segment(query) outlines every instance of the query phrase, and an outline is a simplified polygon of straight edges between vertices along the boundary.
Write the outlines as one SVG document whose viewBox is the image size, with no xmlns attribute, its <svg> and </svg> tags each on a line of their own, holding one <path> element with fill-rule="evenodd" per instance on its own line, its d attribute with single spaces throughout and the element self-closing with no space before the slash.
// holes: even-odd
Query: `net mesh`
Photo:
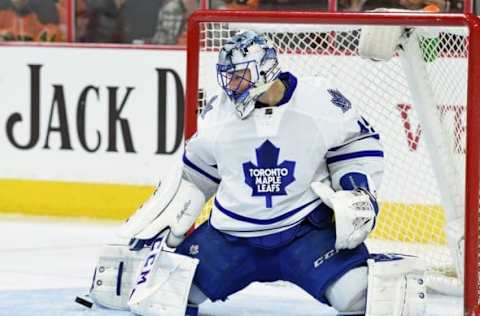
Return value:
<svg viewBox="0 0 480 316">
<path fill-rule="evenodd" d="M 266 28 L 264 24 L 252 24 L 247 27 L 262 33 L 274 43 L 278 50 L 282 71 L 290 71 L 302 80 L 325 79 L 345 94 L 379 133 L 385 147 L 385 174 L 378 195 L 381 205 L 381 212 L 375 229 L 367 243 L 372 252 L 393 252 L 420 255 L 432 267 L 449 273 L 453 271 L 453 261 L 448 249 L 444 229 L 446 221 L 464 212 L 464 169 L 465 159 L 466 105 L 468 38 L 466 29 L 454 27 L 452 32 L 444 28 L 427 28 L 409 31 L 420 49 L 422 66 L 426 70 L 417 74 L 424 83 L 419 89 L 429 91 L 433 108 L 428 119 L 438 122 L 434 131 L 428 131 L 416 108 L 423 105 L 418 103 L 411 91 L 411 82 L 398 53 L 387 62 L 377 62 L 359 57 L 358 46 L 361 26 L 272 25 Z M 234 23 L 202 23 L 201 28 L 199 83 L 203 102 L 219 92 L 216 82 L 215 65 L 218 51 L 226 39 L 246 26 Z M 439 139 L 433 152 L 427 148 L 428 133 Z M 434 166 L 437 160 L 443 160 L 440 164 L 444 171 L 440 177 Z M 207 218 L 209 207 L 206 207 L 201 220 Z M 446 200 L 452 205 L 446 210 Z"/>
</svg>

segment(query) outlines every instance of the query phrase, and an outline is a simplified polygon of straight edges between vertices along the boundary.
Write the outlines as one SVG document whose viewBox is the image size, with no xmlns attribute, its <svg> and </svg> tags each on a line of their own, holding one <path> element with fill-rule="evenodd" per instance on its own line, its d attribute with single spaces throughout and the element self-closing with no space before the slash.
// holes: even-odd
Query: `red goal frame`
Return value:
<svg viewBox="0 0 480 316">
<path fill-rule="evenodd" d="M 350 13 L 304 12 L 241 11 L 230 11 L 198 10 L 190 16 L 188 24 L 186 100 L 185 123 L 185 138 L 187 139 L 194 134 L 196 130 L 198 90 L 198 77 L 200 46 L 200 22 L 242 22 L 328 24 L 380 24 L 387 25 L 406 24 L 414 26 L 467 26 L 470 32 L 468 70 L 467 115 L 467 143 L 465 197 L 465 273 L 464 296 L 464 315 L 473 316 L 480 316 L 479 255 L 479 193 L 480 169 L 480 19 L 472 14 L 461 14 L 389 13 Z"/>
</svg>

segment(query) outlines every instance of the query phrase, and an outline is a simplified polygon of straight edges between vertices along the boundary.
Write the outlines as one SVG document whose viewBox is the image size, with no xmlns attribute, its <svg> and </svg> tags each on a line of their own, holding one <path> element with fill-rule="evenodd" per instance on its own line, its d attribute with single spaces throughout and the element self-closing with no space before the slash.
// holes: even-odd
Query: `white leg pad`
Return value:
<svg viewBox="0 0 480 316">
<path fill-rule="evenodd" d="M 456 269 L 458 278 L 463 282 L 464 278 L 464 252 L 465 230 L 465 219 L 463 216 L 451 221 L 446 224 L 445 229 L 446 236 L 451 254 L 455 261 Z"/>
<path fill-rule="evenodd" d="M 138 251 L 130 251 L 128 245 L 106 245 L 103 249 L 99 257 L 95 270 L 95 272 L 90 291 L 90 296 L 95 303 L 111 309 L 128 310 L 127 302 L 132 288 L 135 283 L 138 269 L 149 249 Z"/>
<path fill-rule="evenodd" d="M 368 280 L 367 273 L 367 267 L 359 267 L 349 271 L 346 273 L 328 288 L 325 295 L 332 307 L 336 309 L 339 314 L 337 315 L 362 314 L 366 311 L 365 310 L 367 291 L 367 284 Z"/>
<path fill-rule="evenodd" d="M 206 295 L 196 286 L 193 283 L 188 298 L 188 302 L 193 304 L 195 305 L 199 305 L 208 299 Z"/>
<path fill-rule="evenodd" d="M 389 261 L 376 261 L 372 259 L 368 259 L 368 280 L 367 309 L 366 316 L 425 316 L 427 294 L 424 279 L 424 266 L 419 259 L 412 257 L 401 257 L 404 259 Z"/>
<path fill-rule="evenodd" d="M 163 247 L 161 241 L 157 241 L 152 248 L 153 249 L 147 257 L 144 264 L 139 273 L 135 287 L 132 291 L 128 305 L 133 313 L 145 316 L 184 316 L 186 309 L 188 297 L 191 287 L 195 271 L 198 264 L 199 260 L 194 258 L 162 250 Z"/>
</svg>

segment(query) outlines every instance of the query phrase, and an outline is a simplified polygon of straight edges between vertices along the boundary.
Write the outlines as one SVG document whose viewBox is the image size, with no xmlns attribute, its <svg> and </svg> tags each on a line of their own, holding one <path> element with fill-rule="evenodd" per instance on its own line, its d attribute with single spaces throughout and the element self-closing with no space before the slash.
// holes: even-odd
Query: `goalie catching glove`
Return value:
<svg viewBox="0 0 480 316">
<path fill-rule="evenodd" d="M 374 196 L 368 190 L 361 188 L 346 191 L 342 190 L 336 192 L 328 185 L 321 182 L 313 182 L 311 185 L 312 190 L 322 199 L 322 201 L 334 211 L 336 231 L 336 239 L 335 248 L 339 250 L 342 249 L 354 249 L 364 241 L 373 229 L 375 225 L 376 216 L 378 212 L 378 205 Z"/>
</svg>

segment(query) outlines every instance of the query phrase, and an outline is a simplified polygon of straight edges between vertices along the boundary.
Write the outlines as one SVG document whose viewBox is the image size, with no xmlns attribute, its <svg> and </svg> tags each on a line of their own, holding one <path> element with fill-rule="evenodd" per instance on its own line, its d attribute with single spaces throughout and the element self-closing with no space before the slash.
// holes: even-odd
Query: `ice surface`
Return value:
<svg viewBox="0 0 480 316">
<path fill-rule="evenodd" d="M 97 308 L 90 310 L 74 302 L 76 296 L 87 293 L 97 256 L 103 244 L 113 239 L 118 223 L 47 219 L 37 219 L 16 216 L 12 217 L 0 217 L 0 316 L 91 316 L 132 315 L 131 313 Z M 201 304 L 200 315 L 261 316 L 273 315 L 284 316 L 296 315 L 301 316 L 312 315 L 325 316 L 336 315 L 332 309 L 315 301 L 300 289 L 280 282 L 272 285 L 264 284 L 253 284 L 242 292 L 232 296 L 225 302 Z"/>
<path fill-rule="evenodd" d="M 113 239 L 119 223 L 109 222 L 95 222 L 84 220 L 41 219 L 17 216 L 1 216 L 0 221 L 0 316 L 112 316 L 133 315 L 129 312 L 115 311 L 100 308 L 88 309 L 74 302 L 75 297 L 87 293 L 96 259 L 103 244 Z M 230 297 L 226 302 L 205 303 L 200 306 L 200 315 L 221 316 L 330 316 L 336 315 L 333 309 L 319 303 L 300 289 L 285 282 L 278 282 L 273 284 L 254 283 L 246 289 Z M 432 304 L 428 309 L 434 314 L 453 316 L 460 315 L 461 298 L 431 297 Z"/>
</svg>

